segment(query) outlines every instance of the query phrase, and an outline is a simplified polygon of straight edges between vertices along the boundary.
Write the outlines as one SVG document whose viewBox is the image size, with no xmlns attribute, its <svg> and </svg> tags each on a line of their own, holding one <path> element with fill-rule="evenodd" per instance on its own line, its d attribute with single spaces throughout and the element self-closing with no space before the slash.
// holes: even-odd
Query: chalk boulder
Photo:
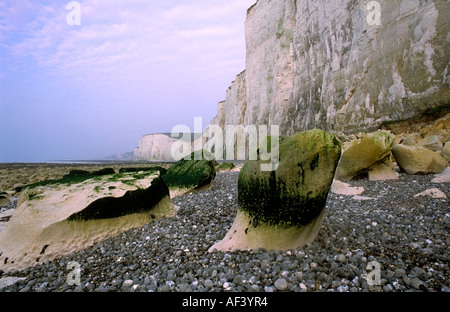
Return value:
<svg viewBox="0 0 450 312">
<path fill-rule="evenodd" d="M 200 150 L 195 152 L 190 155 L 190 160 L 182 159 L 170 167 L 162 177 L 164 181 L 170 190 L 170 194 L 171 198 L 190 192 L 211 187 L 216 174 L 216 167 L 217 163 L 208 152 Z"/>
<path fill-rule="evenodd" d="M 374 165 L 369 169 L 368 173 L 368 177 L 370 181 L 371 181 L 393 180 L 398 179 L 398 174 L 395 170 L 395 167 L 392 160 L 393 157 L 386 157 L 383 161 L 379 163 Z"/>
<path fill-rule="evenodd" d="M 438 153 L 422 147 L 414 146 L 406 146 L 401 144 L 397 144 L 392 147 L 392 152 L 398 164 L 402 170 L 409 174 L 429 174 L 433 173 L 438 174 L 442 173 L 448 165 L 447 161 Z"/>
<path fill-rule="evenodd" d="M 401 144 L 408 146 L 413 146 L 417 144 L 416 138 L 413 136 L 411 135 L 410 135 L 406 136 L 406 137 L 402 139 Z"/>
<path fill-rule="evenodd" d="M 443 145 L 439 136 L 437 135 L 431 135 L 423 139 L 417 143 L 417 146 L 426 148 L 436 152 L 441 151 L 443 147 Z"/>
<path fill-rule="evenodd" d="M 450 164 L 450 140 L 448 143 L 447 141 L 443 148 L 441 152 L 442 157 Z"/>
<path fill-rule="evenodd" d="M 247 161 L 240 173 L 238 181 L 238 210 L 234 223 L 224 239 L 211 247 L 209 251 L 218 250 L 227 251 L 263 248 L 268 249 L 283 250 L 299 248 L 314 240 L 322 225 L 325 213 L 325 205 L 341 152 L 341 145 L 335 136 L 320 130 L 312 130 L 281 139 L 279 145 L 279 167 L 274 171 L 261 171 L 261 165 L 265 161 Z"/>
<path fill-rule="evenodd" d="M 16 269 L 20 270 L 90 246 L 100 241 L 118 234 L 129 229 L 147 224 L 157 218 L 173 216 L 176 211 L 169 197 L 169 190 L 160 177 L 159 171 L 147 170 L 148 171 L 128 172 L 100 175 L 91 174 L 69 175 L 62 179 L 46 181 L 25 187 L 20 194 L 16 211 L 4 230 L 0 232 L 0 270 L 7 272 Z"/>
<path fill-rule="evenodd" d="M 349 146 L 343 151 L 336 173 L 336 179 L 343 181 L 348 181 L 369 175 L 373 180 L 388 179 L 393 179 L 397 178 L 391 159 L 391 152 L 390 150 L 392 139 L 391 135 L 387 132 L 381 131 L 365 134 L 359 139 L 351 142 Z"/>
<path fill-rule="evenodd" d="M 5 207 L 10 205 L 11 203 L 10 199 L 8 197 L 1 195 L 0 196 L 0 207 Z"/>
<path fill-rule="evenodd" d="M 218 168 L 219 171 L 229 171 L 233 170 L 236 166 L 231 162 L 224 162 L 220 164 Z"/>
<path fill-rule="evenodd" d="M 431 183 L 450 183 L 450 167 L 448 167 L 440 174 L 436 175 L 434 179 L 432 179 Z"/>
<path fill-rule="evenodd" d="M 331 187 L 331 191 L 336 194 L 345 195 L 353 195 L 353 196 L 357 195 L 361 195 L 366 190 L 362 187 L 354 187 L 350 186 L 350 184 L 342 182 L 338 180 L 334 180 Z"/>
<path fill-rule="evenodd" d="M 446 194 L 444 193 L 440 190 L 436 188 L 432 188 L 424 191 L 420 193 L 415 195 L 414 198 L 425 196 L 429 196 L 435 199 L 443 199 L 447 198 Z"/>
</svg>

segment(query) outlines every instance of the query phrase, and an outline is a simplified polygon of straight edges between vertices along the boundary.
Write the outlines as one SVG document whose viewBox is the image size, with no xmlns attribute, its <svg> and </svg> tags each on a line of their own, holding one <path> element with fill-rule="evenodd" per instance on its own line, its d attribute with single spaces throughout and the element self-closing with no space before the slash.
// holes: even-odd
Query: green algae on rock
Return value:
<svg viewBox="0 0 450 312">
<path fill-rule="evenodd" d="M 218 168 L 219 171 L 230 171 L 235 168 L 235 165 L 231 162 L 224 162 L 220 164 Z"/>
<path fill-rule="evenodd" d="M 210 252 L 214 249 L 228 251 L 236 249 L 240 250 L 261 248 L 283 250 L 301 247 L 315 239 L 321 227 L 325 213 L 325 205 L 341 153 L 341 145 L 336 136 L 321 130 L 314 129 L 297 134 L 280 140 L 279 151 L 279 165 L 275 171 L 261 171 L 260 165 L 264 161 L 247 161 L 240 173 L 238 181 L 238 212 L 234 223 L 224 239 L 211 247 Z"/>
<path fill-rule="evenodd" d="M 169 197 L 169 191 L 163 180 L 159 177 L 157 177 L 152 180 L 151 185 L 145 189 L 128 190 L 123 196 L 117 198 L 109 196 L 98 199 L 90 204 L 83 210 L 73 214 L 66 220 L 70 221 L 81 221 L 107 219 L 120 217 L 135 213 L 142 213 L 149 211 L 168 195 Z M 116 186 L 109 186 L 108 190 L 114 190 Z"/>
<path fill-rule="evenodd" d="M 194 190 L 202 189 L 211 185 L 216 175 L 216 161 L 204 158 L 197 160 L 194 159 L 195 151 L 188 160 L 182 159 L 168 169 L 162 176 L 162 178 L 170 190 L 171 198 L 185 193 Z"/>
</svg>

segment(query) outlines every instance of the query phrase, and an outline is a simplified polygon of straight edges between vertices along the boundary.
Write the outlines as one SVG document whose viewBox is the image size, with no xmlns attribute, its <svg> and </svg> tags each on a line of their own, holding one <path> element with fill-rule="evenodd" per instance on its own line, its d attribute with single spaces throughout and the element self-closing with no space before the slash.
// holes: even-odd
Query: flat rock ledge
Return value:
<svg viewBox="0 0 450 312">
<path fill-rule="evenodd" d="M 100 175 L 69 176 L 63 179 L 32 185 L 24 188 L 19 197 L 18 207 L 4 230 L 0 232 L 0 270 L 5 272 L 23 269 L 85 248 L 110 237 L 115 236 L 127 230 L 147 224 L 158 218 L 169 217 L 176 215 L 175 208 L 169 196 L 169 190 L 160 177 L 159 172 L 151 171 L 128 172 Z"/>
</svg>

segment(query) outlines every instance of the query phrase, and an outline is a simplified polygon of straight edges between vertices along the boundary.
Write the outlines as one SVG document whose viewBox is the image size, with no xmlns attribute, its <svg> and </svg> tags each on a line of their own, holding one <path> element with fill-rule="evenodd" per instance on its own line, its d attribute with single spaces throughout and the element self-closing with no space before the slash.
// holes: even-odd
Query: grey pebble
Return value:
<svg viewBox="0 0 450 312">
<path fill-rule="evenodd" d="M 214 286 L 214 282 L 212 280 L 208 279 L 206 281 L 205 279 L 204 286 L 207 288 L 212 288 Z"/>
<path fill-rule="evenodd" d="M 416 277 L 415 277 L 411 279 L 410 284 L 413 287 L 418 290 L 422 290 L 426 289 L 425 285 L 423 281 Z"/>
<path fill-rule="evenodd" d="M 288 282 L 284 279 L 279 279 L 275 281 L 274 285 L 276 289 L 280 291 L 284 291 L 287 290 L 288 286 Z"/>
<path fill-rule="evenodd" d="M 128 288 L 132 286 L 133 284 L 133 280 L 129 279 L 128 279 L 124 281 L 123 280 L 122 286 Z"/>
<path fill-rule="evenodd" d="M 264 292 L 274 292 L 274 289 L 271 287 L 265 286 L 264 288 Z"/>
<path fill-rule="evenodd" d="M 166 285 L 163 285 L 160 287 L 158 289 L 159 292 L 170 292 L 171 290 L 170 285 L 168 284 L 164 284 Z"/>
<path fill-rule="evenodd" d="M 432 175 L 412 176 L 401 173 L 398 181 L 371 182 L 366 179 L 349 182 L 353 186 L 363 186 L 366 195 L 377 200 L 368 201 L 351 201 L 345 196 L 329 193 L 325 218 L 321 233 L 314 242 L 299 250 L 277 251 L 260 249 L 236 252 L 207 252 L 208 248 L 224 237 L 234 220 L 237 209 L 237 179 L 240 172 L 218 173 L 211 189 L 173 198 L 173 203 L 180 207 L 176 217 L 156 220 L 142 227 L 131 230 L 93 246 L 54 261 L 48 261 L 22 271 L 14 271 L 12 276 L 26 277 L 25 281 L 1 289 L 0 292 L 17 291 L 26 292 L 41 291 L 81 292 L 88 291 L 137 291 L 142 292 L 245 291 L 334 291 L 338 292 L 381 291 L 387 292 L 418 291 L 449 292 L 448 243 L 447 233 L 450 228 L 448 202 L 425 197 L 413 200 L 413 196 L 429 188 L 438 187 L 447 192 L 442 186 L 431 184 Z M 68 272 L 66 266 L 69 261 L 78 261 L 81 267 L 81 285 L 68 285 L 66 281 Z M 375 287 L 368 285 L 366 278 L 370 271 L 367 266 L 372 260 L 381 263 L 381 285 Z"/>
</svg>

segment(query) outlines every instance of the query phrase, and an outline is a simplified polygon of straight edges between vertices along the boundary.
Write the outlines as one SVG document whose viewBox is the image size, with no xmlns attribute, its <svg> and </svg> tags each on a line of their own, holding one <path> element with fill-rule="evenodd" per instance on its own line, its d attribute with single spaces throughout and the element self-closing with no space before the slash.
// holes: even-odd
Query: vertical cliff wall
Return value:
<svg viewBox="0 0 450 312">
<path fill-rule="evenodd" d="M 203 146 L 204 142 L 202 134 L 190 133 L 176 133 L 173 138 L 171 133 L 162 133 L 160 134 L 151 134 L 143 136 L 139 142 L 139 146 L 134 149 L 134 161 L 169 161 L 171 162 L 180 160 L 173 158 L 172 150 L 174 143 L 178 147 L 180 147 L 180 143 L 186 144 L 186 150 L 179 150 L 181 157 L 189 155 L 199 146 Z M 198 140 L 202 140 L 201 144 L 198 143 Z"/>
<path fill-rule="evenodd" d="M 171 138 L 170 134 L 150 134 L 142 137 L 139 143 L 139 147 L 135 148 L 134 153 L 134 161 L 172 161 L 173 159 L 171 153 L 172 144 L 178 140 L 175 138 Z"/>
<path fill-rule="evenodd" d="M 369 1 L 357 0 L 324 1 L 320 0 L 260 0 L 248 10 L 246 24 L 247 63 L 245 72 L 239 74 L 227 92 L 225 101 L 219 104 L 218 114 L 211 124 L 279 125 L 282 136 L 313 128 L 346 132 L 368 131 L 378 128 L 382 122 L 410 118 L 437 107 L 449 106 L 450 102 L 450 2 L 442 0 L 401 0 L 397 1 L 379 0 L 380 10 L 368 6 Z M 377 25 L 370 18 L 379 14 L 381 25 Z"/>
</svg>

